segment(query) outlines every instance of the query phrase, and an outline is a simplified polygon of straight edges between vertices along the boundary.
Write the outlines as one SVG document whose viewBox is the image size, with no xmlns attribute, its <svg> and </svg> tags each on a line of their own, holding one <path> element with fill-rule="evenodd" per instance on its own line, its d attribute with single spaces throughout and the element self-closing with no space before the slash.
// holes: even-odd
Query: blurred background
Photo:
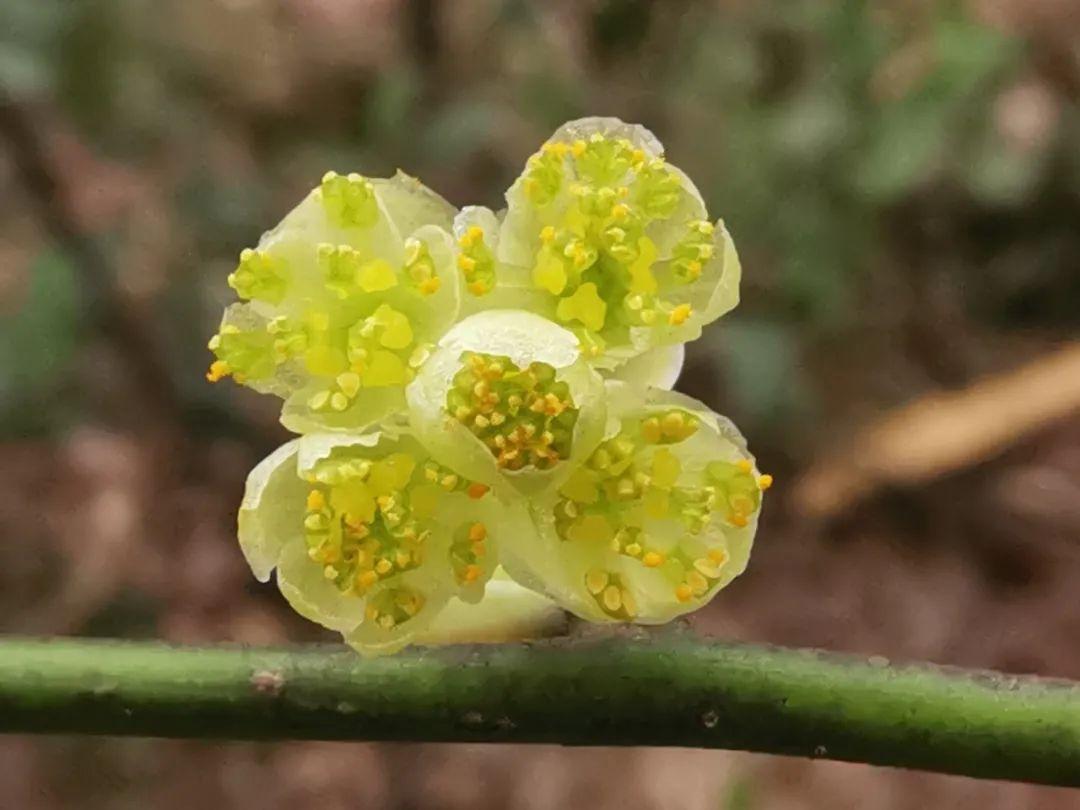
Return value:
<svg viewBox="0 0 1080 810">
<path fill-rule="evenodd" d="M 282 440 L 275 402 L 230 384 L 206 385 L 207 341 L 230 294 L 224 281 L 242 247 L 253 245 L 329 168 L 383 176 L 402 166 L 456 203 L 497 206 L 528 154 L 562 121 L 584 115 L 614 115 L 650 126 L 733 232 L 744 263 L 743 304 L 692 346 L 681 388 L 735 419 L 775 479 L 750 570 L 690 623 L 710 636 L 1080 678 L 1080 5 L 1074 0 L 755 2 L 751 0 L 415 0 L 2 0 L 0 25 L 0 632 L 272 643 L 331 638 L 290 613 L 274 590 L 254 582 L 236 547 L 234 521 L 246 471 Z M 753 810 L 820 808 L 1075 808 L 1067 791 L 717 751 L 430 745 L 244 744 L 0 737 L 1 810 L 172 808 L 667 808 Z"/>
</svg>

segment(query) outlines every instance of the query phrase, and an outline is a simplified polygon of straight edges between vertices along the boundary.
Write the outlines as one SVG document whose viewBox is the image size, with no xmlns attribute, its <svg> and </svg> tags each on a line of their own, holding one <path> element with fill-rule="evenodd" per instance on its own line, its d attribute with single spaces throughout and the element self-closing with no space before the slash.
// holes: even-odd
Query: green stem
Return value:
<svg viewBox="0 0 1080 810">
<path fill-rule="evenodd" d="M 815 652 L 699 642 L 685 636 L 644 639 L 563 640 L 525 645 L 432 648 L 369 661 L 339 648 L 270 649 L 233 647 L 183 648 L 142 642 L 0 639 L 0 732 L 107 734 L 197 738 L 547 742 L 577 745 L 654 745 L 736 749 L 905 767 L 982 777 L 1080 786 L 1080 684 L 920 665 L 892 667 L 885 662 Z"/>
</svg>

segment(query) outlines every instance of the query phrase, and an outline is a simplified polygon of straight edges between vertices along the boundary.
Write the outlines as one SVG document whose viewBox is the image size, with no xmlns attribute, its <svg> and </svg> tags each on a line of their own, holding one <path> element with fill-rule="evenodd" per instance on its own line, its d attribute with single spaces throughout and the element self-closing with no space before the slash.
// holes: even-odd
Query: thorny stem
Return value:
<svg viewBox="0 0 1080 810">
<path fill-rule="evenodd" d="M 884 661 L 801 650 L 707 643 L 678 635 L 419 650 L 368 661 L 338 647 L 260 648 L 232 647 L 185 648 L 146 642 L 0 639 L 0 732 L 97 734 L 232 739 L 479 741 L 581 745 L 652 745 L 734 749 L 904 767 L 987 778 L 1080 786 L 1080 683 L 918 665 L 892 666 Z"/>
</svg>

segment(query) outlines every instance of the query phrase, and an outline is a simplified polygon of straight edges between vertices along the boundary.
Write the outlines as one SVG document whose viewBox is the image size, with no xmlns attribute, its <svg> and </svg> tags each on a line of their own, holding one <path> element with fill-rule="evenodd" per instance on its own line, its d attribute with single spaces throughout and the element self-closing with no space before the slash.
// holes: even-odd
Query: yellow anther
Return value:
<svg viewBox="0 0 1080 810">
<path fill-rule="evenodd" d="M 349 400 L 347 396 L 340 392 L 335 392 L 330 397 L 330 405 L 333 410 L 340 412 L 345 411 L 349 405 Z"/>
<path fill-rule="evenodd" d="M 626 218 L 630 212 L 629 206 L 623 203 L 620 203 L 613 206 L 611 213 L 612 217 L 620 220 Z"/>
<path fill-rule="evenodd" d="M 406 568 L 410 563 L 411 559 L 409 553 L 399 549 L 395 554 L 395 562 L 399 568 Z"/>
<path fill-rule="evenodd" d="M 622 596 L 619 588 L 614 585 L 609 585 L 604 590 L 602 596 L 602 600 L 605 608 L 612 613 L 617 612 L 622 606 Z"/>
<path fill-rule="evenodd" d="M 369 588 L 375 584 L 378 580 L 378 574 L 373 570 L 369 569 L 361 573 L 358 578 L 359 585 L 363 588 Z"/>
<path fill-rule="evenodd" d="M 464 581 L 470 583 L 475 581 L 480 577 L 482 570 L 480 566 L 476 564 L 468 564 L 464 570 L 463 577 Z"/>
<path fill-rule="evenodd" d="M 375 571 L 381 575 L 385 575 L 393 570 L 393 563 L 389 560 L 383 557 L 375 566 Z"/>
<path fill-rule="evenodd" d="M 714 548 L 708 551 L 708 558 L 718 567 L 723 565 L 728 560 L 728 554 L 724 549 L 718 548 Z"/>
<path fill-rule="evenodd" d="M 587 145 L 584 141 L 579 139 L 574 141 L 570 148 L 570 150 L 574 157 L 580 157 L 587 150 Z"/>
<path fill-rule="evenodd" d="M 448 491 L 452 490 L 457 486 L 459 479 L 456 474 L 449 474 L 444 476 L 440 482 L 441 486 Z"/>
<path fill-rule="evenodd" d="M 466 236 L 474 242 L 479 241 L 483 238 L 484 234 L 483 229 L 476 225 L 470 225 L 466 231 Z"/>
<path fill-rule="evenodd" d="M 640 544 L 636 543 L 629 543 L 625 549 L 625 553 L 630 556 L 635 557 L 639 556 L 642 552 L 642 548 Z"/>
<path fill-rule="evenodd" d="M 481 281 L 471 282 L 467 287 L 470 293 L 477 296 L 484 295 L 488 290 L 487 286 Z"/>
<path fill-rule="evenodd" d="M 598 595 L 603 592 L 608 583 L 609 579 L 607 572 L 597 569 L 593 569 L 587 573 L 585 581 L 587 589 L 594 595 Z"/>
<path fill-rule="evenodd" d="M 471 525 L 468 531 L 468 538 L 472 541 L 483 541 L 487 536 L 487 531 L 486 526 L 482 523 L 477 522 Z"/>
<path fill-rule="evenodd" d="M 675 588 L 675 596 L 679 602 L 687 602 L 692 598 L 693 592 L 690 586 L 686 583 L 682 583 Z"/>
<path fill-rule="evenodd" d="M 769 489 L 773 483 L 773 476 L 769 474 L 763 474 L 758 479 L 758 486 L 763 491 Z"/>
<path fill-rule="evenodd" d="M 690 317 L 692 310 L 691 305 L 683 303 L 677 306 L 671 312 L 668 317 L 669 324 L 674 325 L 682 325 Z"/>
<path fill-rule="evenodd" d="M 396 624 L 396 619 L 389 613 L 380 615 L 377 621 L 380 626 L 381 627 L 386 630 L 392 629 Z"/>
<path fill-rule="evenodd" d="M 748 519 L 746 515 L 740 512 L 731 513 L 730 522 L 737 527 L 742 528 L 748 526 Z"/>
<path fill-rule="evenodd" d="M 441 285 L 441 278 L 434 276 L 421 282 L 418 286 L 418 289 L 424 296 L 433 294 L 438 291 Z"/>
<path fill-rule="evenodd" d="M 308 511 L 319 511 L 325 508 L 326 504 L 325 496 L 323 494 L 320 490 L 311 490 L 307 497 L 306 504 Z"/>
<path fill-rule="evenodd" d="M 337 376 L 336 381 L 342 392 L 350 399 L 354 398 L 359 390 L 361 381 L 359 375 L 354 372 L 345 372 Z"/>
<path fill-rule="evenodd" d="M 642 561 L 645 566 L 652 568 L 658 567 L 664 563 L 664 555 L 654 551 L 649 551 L 642 557 Z"/>
<path fill-rule="evenodd" d="M 471 543 L 470 550 L 475 558 L 483 558 L 486 554 L 486 548 L 483 541 Z"/>
<path fill-rule="evenodd" d="M 539 236 L 542 242 L 549 243 L 555 239 L 556 233 L 555 228 L 550 225 L 546 225 L 541 231 Z"/>
<path fill-rule="evenodd" d="M 472 258 L 463 254 L 458 256 L 457 260 L 457 264 L 460 269 L 465 272 L 469 272 L 475 269 L 477 262 Z"/>
<path fill-rule="evenodd" d="M 695 595 L 700 595 L 708 591 L 709 585 L 708 581 L 700 572 L 693 570 L 688 573 L 686 578 L 688 583 L 693 591 Z"/>
<path fill-rule="evenodd" d="M 752 463 L 747 459 L 739 459 L 736 463 L 736 467 L 740 472 L 745 473 L 750 473 L 752 469 Z"/>
<path fill-rule="evenodd" d="M 469 498 L 473 499 L 477 499 L 481 498 L 489 491 L 489 487 L 479 482 L 473 482 L 468 487 L 466 491 Z"/>
<path fill-rule="evenodd" d="M 658 443 L 661 439 L 663 434 L 659 419 L 655 417 L 650 417 L 642 422 L 641 428 L 642 436 L 647 443 L 653 444 Z"/>
<path fill-rule="evenodd" d="M 718 566 L 710 559 L 704 558 L 698 558 L 693 563 L 695 570 L 704 576 L 710 579 L 717 579 L 719 576 Z"/>
<path fill-rule="evenodd" d="M 215 383 L 230 373 L 230 367 L 224 360 L 217 360 L 212 362 L 206 375 L 206 379 L 211 382 Z"/>
<path fill-rule="evenodd" d="M 662 432 L 665 438 L 681 438 L 687 427 L 687 423 L 685 418 L 681 412 L 673 411 L 664 415 L 660 424 Z"/>
</svg>

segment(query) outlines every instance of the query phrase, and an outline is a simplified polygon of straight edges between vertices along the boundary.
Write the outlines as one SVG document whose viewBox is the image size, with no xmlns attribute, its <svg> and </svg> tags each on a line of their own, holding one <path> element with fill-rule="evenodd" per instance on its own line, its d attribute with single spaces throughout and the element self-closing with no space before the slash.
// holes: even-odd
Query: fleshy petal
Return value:
<svg viewBox="0 0 1080 810">
<path fill-rule="evenodd" d="M 482 602 L 469 603 L 453 597 L 432 624 L 414 638 L 414 643 L 425 645 L 437 645 L 475 643 L 500 643 L 550 637 L 565 633 L 567 628 L 567 614 L 551 600 L 536 592 L 517 584 L 504 571 L 498 570 L 488 584 Z"/>
<path fill-rule="evenodd" d="M 672 390 L 682 371 L 685 358 L 685 347 L 681 342 L 667 345 L 658 346 L 632 358 L 617 368 L 610 378 L 642 388 L 656 388 L 666 390 Z"/>
<path fill-rule="evenodd" d="M 282 549 L 288 542 L 301 536 L 301 522 L 303 518 L 303 485 L 296 476 L 296 460 L 299 442 L 295 439 L 279 448 L 256 466 L 248 476 L 244 495 L 238 517 L 238 533 L 241 549 L 256 578 L 262 582 L 268 581 L 272 570 L 277 564 Z"/>
<path fill-rule="evenodd" d="M 277 583 L 282 594 L 297 613 L 312 621 L 339 632 L 346 633 L 354 629 L 364 618 L 365 601 L 352 594 L 343 593 L 332 581 L 324 575 L 323 566 L 314 563 L 309 556 L 307 546 L 301 537 L 286 544 L 278 561 Z"/>
</svg>

